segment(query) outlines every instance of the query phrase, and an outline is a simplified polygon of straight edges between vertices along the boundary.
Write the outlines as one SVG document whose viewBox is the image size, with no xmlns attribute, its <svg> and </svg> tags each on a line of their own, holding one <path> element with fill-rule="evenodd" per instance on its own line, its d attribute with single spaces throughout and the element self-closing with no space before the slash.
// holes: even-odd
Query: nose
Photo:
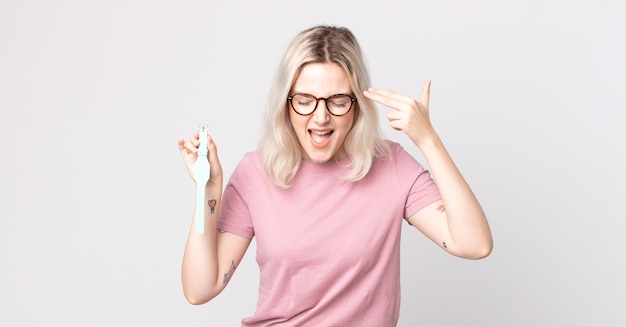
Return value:
<svg viewBox="0 0 626 327">
<path fill-rule="evenodd" d="M 320 99 L 316 108 L 313 114 L 313 119 L 318 123 L 324 123 L 328 122 L 330 118 L 330 114 L 327 108 L 327 103 L 325 99 Z"/>
</svg>

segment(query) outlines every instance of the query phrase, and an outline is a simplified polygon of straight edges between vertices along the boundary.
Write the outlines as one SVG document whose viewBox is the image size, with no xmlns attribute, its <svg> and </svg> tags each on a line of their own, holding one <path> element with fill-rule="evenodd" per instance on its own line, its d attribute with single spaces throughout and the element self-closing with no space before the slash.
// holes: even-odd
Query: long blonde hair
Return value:
<svg viewBox="0 0 626 327">
<path fill-rule="evenodd" d="M 387 157 L 391 154 L 388 144 L 383 140 L 378 122 L 378 117 L 374 103 L 362 95 L 362 91 L 371 85 L 358 42 L 350 30 L 344 27 L 324 26 L 316 26 L 303 31 L 293 39 L 279 65 L 269 95 L 264 121 L 264 127 L 259 146 L 265 171 L 278 187 L 288 188 L 298 169 L 303 156 L 301 147 L 290 122 L 287 104 L 287 96 L 303 66 L 310 63 L 335 63 L 341 66 L 348 77 L 352 91 L 357 99 L 353 125 L 344 142 L 344 149 L 351 160 L 348 172 L 340 178 L 351 181 L 357 181 L 366 176 L 375 157 Z"/>
</svg>

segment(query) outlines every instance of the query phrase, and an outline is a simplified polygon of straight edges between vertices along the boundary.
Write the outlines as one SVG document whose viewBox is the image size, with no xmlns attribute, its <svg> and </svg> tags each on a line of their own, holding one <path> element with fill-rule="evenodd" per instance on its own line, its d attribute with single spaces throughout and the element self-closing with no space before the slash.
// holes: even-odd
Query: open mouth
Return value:
<svg viewBox="0 0 626 327">
<path fill-rule="evenodd" d="M 327 146 L 330 141 L 331 137 L 332 133 L 333 135 L 334 130 L 313 130 L 309 129 L 308 131 L 312 144 L 315 148 L 323 148 Z"/>
</svg>

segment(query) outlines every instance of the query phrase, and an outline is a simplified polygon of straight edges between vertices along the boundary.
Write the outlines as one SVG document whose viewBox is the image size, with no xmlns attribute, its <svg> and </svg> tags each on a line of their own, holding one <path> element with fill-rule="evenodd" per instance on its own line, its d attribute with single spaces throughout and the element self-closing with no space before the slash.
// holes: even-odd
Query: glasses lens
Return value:
<svg viewBox="0 0 626 327">
<path fill-rule="evenodd" d="M 327 101 L 327 105 L 329 110 L 332 114 L 340 116 L 345 114 L 351 109 L 352 105 L 352 98 L 347 95 L 335 95 L 330 97 Z"/>
<path fill-rule="evenodd" d="M 315 109 L 317 101 L 314 97 L 308 95 L 300 94 L 294 94 L 291 101 L 294 110 L 298 113 L 303 115 L 307 115 L 313 112 Z"/>
</svg>

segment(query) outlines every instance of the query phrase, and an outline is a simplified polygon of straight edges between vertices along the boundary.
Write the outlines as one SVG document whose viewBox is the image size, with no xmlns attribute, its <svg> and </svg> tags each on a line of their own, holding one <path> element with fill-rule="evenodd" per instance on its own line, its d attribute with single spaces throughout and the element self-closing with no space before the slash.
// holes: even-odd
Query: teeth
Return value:
<svg viewBox="0 0 626 327">
<path fill-rule="evenodd" d="M 324 135 L 330 134 L 332 132 L 330 131 L 315 131 L 311 130 L 311 132 L 317 135 L 323 136 Z"/>
</svg>

